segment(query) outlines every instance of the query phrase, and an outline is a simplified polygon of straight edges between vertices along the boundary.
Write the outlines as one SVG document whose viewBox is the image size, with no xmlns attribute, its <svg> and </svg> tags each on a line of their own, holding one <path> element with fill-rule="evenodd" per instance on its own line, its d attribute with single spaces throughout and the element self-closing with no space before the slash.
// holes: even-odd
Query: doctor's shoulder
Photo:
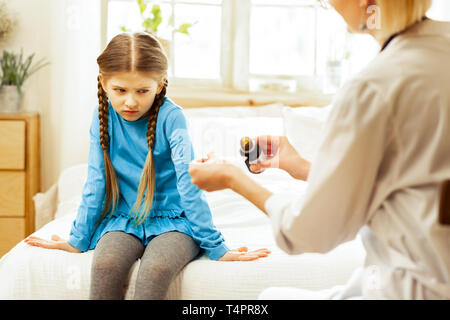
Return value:
<svg viewBox="0 0 450 320">
<path fill-rule="evenodd" d="M 387 92 L 383 86 L 380 86 L 378 81 L 364 73 L 360 73 L 345 83 L 336 95 L 332 104 L 333 105 L 328 120 L 332 120 L 333 118 L 348 119 L 355 116 L 358 117 L 364 117 L 364 114 L 378 112 L 389 107 L 389 102 L 386 96 Z"/>
</svg>

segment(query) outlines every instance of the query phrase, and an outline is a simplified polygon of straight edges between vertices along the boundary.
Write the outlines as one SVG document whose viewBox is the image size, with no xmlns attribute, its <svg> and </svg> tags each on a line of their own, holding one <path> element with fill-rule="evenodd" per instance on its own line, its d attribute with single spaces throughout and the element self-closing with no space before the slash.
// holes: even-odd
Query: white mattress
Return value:
<svg viewBox="0 0 450 320">
<path fill-rule="evenodd" d="M 230 247 L 248 246 L 250 250 L 266 247 L 272 251 L 269 257 L 250 262 L 225 262 L 213 261 L 203 256 L 189 263 L 176 278 L 170 287 L 167 299 L 255 299 L 263 289 L 272 286 L 289 286 L 314 290 L 322 289 L 345 283 L 356 268 L 362 265 L 365 253 L 359 239 L 343 244 L 328 254 L 305 254 L 291 257 L 278 249 L 274 241 L 270 224 L 268 218 L 255 207 L 244 199 L 228 190 L 207 194 L 215 224 L 221 231 Z M 90 268 L 93 251 L 79 254 L 33 247 L 21 242 L 0 260 L 0 299 L 87 299 L 89 295 Z M 307 183 L 292 180 L 283 171 L 271 170 L 261 175 L 252 177 L 273 191 L 283 191 L 295 193 L 303 192 Z M 52 221 L 36 232 L 35 235 L 49 239 L 54 233 L 67 238 L 77 211 L 73 208 L 70 212 Z M 139 259 L 133 267 L 127 282 L 126 299 L 133 298 L 135 280 L 139 264 Z"/>
</svg>

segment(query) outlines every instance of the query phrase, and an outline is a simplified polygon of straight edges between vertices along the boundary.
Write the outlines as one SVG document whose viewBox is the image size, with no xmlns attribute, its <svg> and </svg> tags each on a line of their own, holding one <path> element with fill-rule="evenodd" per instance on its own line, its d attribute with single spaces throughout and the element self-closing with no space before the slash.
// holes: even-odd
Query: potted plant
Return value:
<svg viewBox="0 0 450 320">
<path fill-rule="evenodd" d="M 23 50 L 22 48 L 20 54 L 4 51 L 0 61 L 0 65 L 2 73 L 1 75 L 0 98 L 0 112 L 5 113 L 15 113 L 20 111 L 20 107 L 23 94 L 22 86 L 29 77 L 40 69 L 49 64 L 44 62 L 44 58 L 33 65 L 34 53 L 24 59 L 23 54 Z"/>
<path fill-rule="evenodd" d="M 163 20 L 161 8 L 160 6 L 155 4 L 151 6 L 151 10 L 147 10 L 148 7 L 144 0 L 137 0 L 142 20 L 142 24 L 141 24 L 144 29 L 144 31 L 152 34 L 156 36 L 161 43 L 168 56 L 171 54 L 170 40 L 159 37 L 158 34 L 159 28 Z M 174 29 L 174 32 L 189 35 L 189 30 L 196 22 L 194 23 L 184 23 L 178 26 L 178 28 Z M 122 26 L 121 29 L 124 32 L 131 32 L 126 26 Z M 168 23 L 169 27 L 173 25 L 173 21 L 171 17 Z"/>
</svg>

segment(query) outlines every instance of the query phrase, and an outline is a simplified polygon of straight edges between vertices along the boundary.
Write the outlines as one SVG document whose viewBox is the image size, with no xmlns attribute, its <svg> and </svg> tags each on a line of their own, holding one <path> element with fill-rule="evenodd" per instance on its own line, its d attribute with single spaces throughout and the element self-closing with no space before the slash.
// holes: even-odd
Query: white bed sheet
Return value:
<svg viewBox="0 0 450 320">
<path fill-rule="evenodd" d="M 220 229 L 230 247 L 248 246 L 250 250 L 265 247 L 272 251 L 269 257 L 250 262 L 225 262 L 213 261 L 203 256 L 191 262 L 183 269 L 170 286 L 167 299 L 256 299 L 263 289 L 273 286 L 288 286 L 313 290 L 318 290 L 345 283 L 356 268 L 362 265 L 365 253 L 359 238 L 343 244 L 327 254 L 305 254 L 294 256 L 289 256 L 276 247 L 268 218 L 255 207 L 244 199 L 228 190 L 207 194 L 216 226 Z M 89 298 L 90 269 L 93 251 L 79 254 L 33 247 L 21 242 L 0 260 L 0 299 L 85 299 Z M 298 193 L 303 192 L 306 187 L 306 182 L 295 181 L 282 171 L 275 169 L 252 177 L 271 190 Z M 52 221 L 33 234 L 48 239 L 53 233 L 68 238 L 71 225 L 76 215 L 76 209 Z M 139 259 L 131 269 L 127 285 L 125 299 L 132 299 L 134 292 L 134 285 L 139 264 Z"/>
</svg>

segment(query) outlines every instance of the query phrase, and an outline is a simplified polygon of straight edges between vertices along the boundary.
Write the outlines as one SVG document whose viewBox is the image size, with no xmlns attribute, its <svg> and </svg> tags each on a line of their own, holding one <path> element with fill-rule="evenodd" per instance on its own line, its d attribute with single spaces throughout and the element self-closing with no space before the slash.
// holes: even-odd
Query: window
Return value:
<svg viewBox="0 0 450 320">
<path fill-rule="evenodd" d="M 220 80 L 221 35 L 221 20 L 222 0 L 173 1 L 153 1 L 147 2 L 146 16 L 151 16 L 150 12 L 154 4 L 161 6 L 162 22 L 158 29 L 158 36 L 170 42 L 170 55 L 171 59 L 170 78 L 188 78 L 197 79 Z M 138 3 L 134 0 L 108 0 L 107 42 L 122 31 L 120 27 L 124 26 L 131 31 L 143 31 L 142 20 Z M 196 24 L 189 29 L 190 35 L 183 34 L 175 32 L 176 27 L 183 23 Z"/>
<path fill-rule="evenodd" d="M 255 91 L 262 90 L 271 90 L 291 92 L 304 90 L 331 91 L 336 89 L 347 75 L 356 71 L 367 62 L 367 57 L 376 53 L 376 43 L 369 38 L 365 46 L 353 47 L 354 36 L 347 35 L 345 24 L 337 13 L 332 10 L 322 10 L 316 0 L 162 0 L 158 1 L 146 1 L 149 10 L 155 3 L 161 7 L 163 21 L 158 32 L 159 36 L 170 41 L 170 51 L 171 65 L 169 73 L 171 83 Z M 107 0 L 107 41 L 120 32 L 122 25 L 133 31 L 142 30 L 140 11 L 136 0 Z M 175 32 L 176 28 L 183 23 L 193 23 L 188 35 Z"/>
</svg>

